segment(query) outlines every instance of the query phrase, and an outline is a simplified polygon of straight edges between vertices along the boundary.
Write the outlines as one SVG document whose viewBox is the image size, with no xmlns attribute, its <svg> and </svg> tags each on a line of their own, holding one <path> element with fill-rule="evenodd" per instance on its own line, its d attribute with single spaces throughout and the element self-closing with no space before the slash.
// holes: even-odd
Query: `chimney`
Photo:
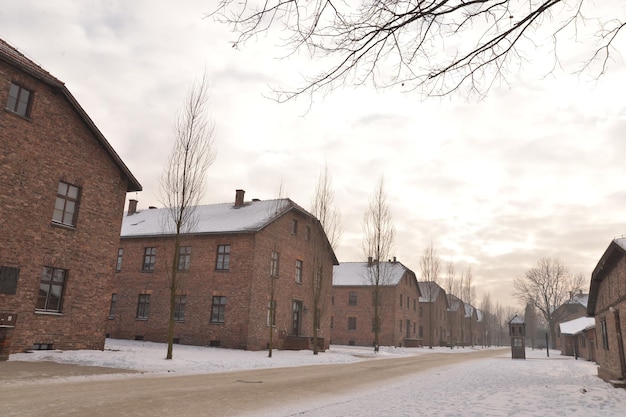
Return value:
<svg viewBox="0 0 626 417">
<path fill-rule="evenodd" d="M 155 206 L 149 206 L 150 211 L 151 210 L 154 210 L 158 208 Z"/>
<path fill-rule="evenodd" d="M 237 189 L 236 192 L 235 202 L 234 207 L 237 208 L 242 207 L 244 204 L 244 199 L 245 191 L 241 189 Z"/>
<path fill-rule="evenodd" d="M 368 267 L 371 267 L 372 265 L 372 257 L 370 256 L 368 256 Z"/>
<path fill-rule="evenodd" d="M 138 200 L 132 199 L 129 200 L 129 205 L 127 215 L 129 216 L 134 214 L 137 212 L 137 208 Z"/>
<path fill-rule="evenodd" d="M 393 259 L 393 263 L 396 263 L 397 261 L 396 256 L 394 256 Z"/>
</svg>

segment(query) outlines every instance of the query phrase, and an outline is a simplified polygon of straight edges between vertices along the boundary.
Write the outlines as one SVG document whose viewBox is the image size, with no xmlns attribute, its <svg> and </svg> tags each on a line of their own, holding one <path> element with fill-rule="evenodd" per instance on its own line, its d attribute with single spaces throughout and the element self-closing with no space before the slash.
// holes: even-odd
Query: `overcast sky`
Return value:
<svg viewBox="0 0 626 417">
<path fill-rule="evenodd" d="M 555 76 L 544 77 L 553 63 L 541 54 L 508 78 L 512 85 L 494 88 L 482 102 L 458 97 L 423 101 L 413 94 L 349 87 L 315 100 L 310 110 L 308 98 L 280 105 L 266 98 L 272 87 L 297 85 L 309 65 L 303 56 L 288 60 L 270 37 L 234 50 L 228 28 L 202 17 L 217 5 L 217 0 L 164 1 L 70 0 L 22 0 L 3 3 L 0 13 L 0 36 L 64 82 L 144 187 L 144 191 L 128 196 L 139 200 L 139 209 L 158 204 L 158 179 L 172 143 L 172 125 L 191 82 L 206 69 L 211 85 L 211 112 L 216 124 L 217 159 L 210 170 L 206 203 L 234 202 L 236 188 L 245 189 L 247 198 L 274 199 L 282 182 L 283 194 L 308 209 L 319 172 L 327 162 L 342 216 L 343 236 L 336 254 L 340 261 L 362 261 L 362 219 L 379 178 L 383 175 L 397 234 L 394 254 L 420 277 L 419 258 L 432 240 L 443 262 L 454 262 L 458 274 L 471 267 L 479 299 L 486 290 L 505 306 L 518 304 L 511 296 L 512 282 L 544 256 L 562 259 L 572 272 L 589 276 L 612 238 L 626 234 L 626 192 L 622 175 L 626 153 L 626 105 L 623 99 L 625 68 L 617 53 L 608 74 L 596 82 L 561 71 Z M 563 59 L 575 61 L 581 52 L 575 49 Z"/>
</svg>

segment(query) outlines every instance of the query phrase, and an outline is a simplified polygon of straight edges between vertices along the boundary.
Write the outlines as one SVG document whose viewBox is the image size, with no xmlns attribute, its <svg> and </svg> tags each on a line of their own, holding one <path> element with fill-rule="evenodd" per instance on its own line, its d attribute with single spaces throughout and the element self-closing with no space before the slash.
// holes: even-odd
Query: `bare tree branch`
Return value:
<svg viewBox="0 0 626 417">
<path fill-rule="evenodd" d="M 169 278 L 170 290 L 170 313 L 168 327 L 168 349 L 166 359 L 172 359 L 174 320 L 177 293 L 182 283 L 178 277 L 179 251 L 183 234 L 191 232 L 196 225 L 195 210 L 206 190 L 206 174 L 215 159 L 214 136 L 214 125 L 207 112 L 208 100 L 208 83 L 204 74 L 203 77 L 192 85 L 175 122 L 174 131 L 175 143 L 160 179 L 160 201 L 167 208 L 168 217 L 162 220 L 164 229 L 169 232 L 173 226 L 175 235 L 174 250 Z"/>
<path fill-rule="evenodd" d="M 303 94 L 327 93 L 342 85 L 360 85 L 368 83 L 378 88 L 400 86 L 405 91 L 415 91 L 426 97 L 458 93 L 484 96 L 495 83 L 507 83 L 507 75 L 527 60 L 522 51 L 535 51 L 535 41 L 547 40 L 544 27 L 551 31 L 555 66 L 559 63 L 556 48 L 559 37 L 567 37 L 566 29 L 578 30 L 580 24 L 596 24 L 595 52 L 583 66 L 583 70 L 600 61 L 599 76 L 605 73 L 615 43 L 626 23 L 613 15 L 597 22 L 583 16 L 582 8 L 589 0 L 369 0 L 360 2 L 325 0 L 266 0 L 259 2 L 222 0 L 217 9 L 206 15 L 229 26 L 235 35 L 234 48 L 274 29 L 280 32 L 288 56 L 304 50 L 313 58 L 321 58 L 325 68 L 316 74 L 308 74 L 299 88 L 275 90 L 275 100 L 282 102 Z"/>
</svg>

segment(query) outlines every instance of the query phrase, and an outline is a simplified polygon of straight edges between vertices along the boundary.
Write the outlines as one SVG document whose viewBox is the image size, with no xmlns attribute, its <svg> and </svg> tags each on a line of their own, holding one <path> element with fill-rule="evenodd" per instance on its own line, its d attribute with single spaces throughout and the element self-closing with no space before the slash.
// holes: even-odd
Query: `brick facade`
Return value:
<svg viewBox="0 0 626 417">
<path fill-rule="evenodd" d="M 422 295 L 419 300 L 420 305 L 419 310 L 420 324 L 418 333 L 418 337 L 421 341 L 421 344 L 425 346 L 444 346 L 447 344 L 448 326 L 447 314 L 448 304 L 445 290 L 433 282 L 419 282 L 420 290 Z"/>
<path fill-rule="evenodd" d="M 605 380 L 623 380 L 626 376 L 626 356 L 624 347 L 626 343 L 626 239 L 620 238 L 612 241 L 597 265 L 592 274 L 587 312 L 589 316 L 595 317 L 595 334 L 596 346 L 595 353 L 598 366 L 598 376 Z"/>
<path fill-rule="evenodd" d="M 121 215 L 127 191 L 140 191 L 141 187 L 62 83 L 37 66 L 7 44 L 0 41 L 0 131 L 0 204 L 2 208 L 3 236 L 0 242 L 0 312 L 17 313 L 18 317 L 12 335 L 11 352 L 22 352 L 35 346 L 64 349 L 104 349 L 104 321 L 113 270 L 113 259 L 118 246 Z M 75 222 L 68 226 L 53 220 L 60 181 L 73 185 L 80 191 Z M 54 288 L 63 288 L 59 307 L 35 308 L 46 294 L 52 299 L 56 292 L 39 289 L 44 267 L 66 272 L 64 284 Z M 17 85 L 31 92 L 30 101 L 26 115 L 3 108 L 10 105 L 8 92 Z"/>
<path fill-rule="evenodd" d="M 451 294 L 447 294 L 448 302 L 449 307 L 447 311 L 448 329 L 449 332 L 448 337 L 448 343 L 452 346 L 464 346 L 465 334 L 466 331 L 465 326 L 465 309 L 463 301 L 457 297 Z"/>
<path fill-rule="evenodd" d="M 198 231 L 184 235 L 181 245 L 191 247 L 189 270 L 178 272 L 181 284 L 177 293 L 186 298 L 183 319 L 174 323 L 174 339 L 180 344 L 209 345 L 252 350 L 266 349 L 269 343 L 268 308 L 271 291 L 270 273 L 272 252 L 279 253 L 278 278 L 274 279 L 275 321 L 273 328 L 273 346 L 278 349 L 312 347 L 314 309 L 313 292 L 314 263 L 317 258 L 322 268 L 322 294 L 320 304 L 320 328 L 317 336 L 322 339 L 323 348 L 327 348 L 330 340 L 330 296 L 333 264 L 336 260 L 318 220 L 286 199 L 291 207 L 276 217 L 269 218 L 262 226 L 249 231 L 228 231 L 205 233 Z M 168 276 L 173 258 L 174 237 L 170 236 L 122 236 L 118 246 L 123 250 L 120 272 L 116 273 L 113 292 L 116 296 L 115 307 L 107 322 L 107 332 L 111 337 L 166 342 L 170 295 Z M 156 248 L 155 270 L 149 272 L 142 271 L 145 251 L 149 247 Z M 229 245 L 229 266 L 225 270 L 217 266 L 218 246 Z M 138 300 L 140 294 L 150 294 L 148 318 L 138 318 Z M 224 297 L 223 320 L 212 318 L 214 297 Z M 141 216 L 162 214 L 166 209 L 155 209 L 126 216 L 125 222 L 141 221 Z M 233 204 L 228 216 L 246 216 L 246 208 L 236 209 Z M 296 282 L 296 260 L 302 262 L 301 283 Z M 269 202 L 249 202 L 248 207 L 265 205 Z M 294 314 L 299 315 L 299 327 L 294 329 Z M 221 218 L 211 218 L 215 224 L 220 224 Z M 294 301 L 301 311 L 294 313 Z M 297 232 L 293 232 L 294 222 L 298 225 Z"/>
<path fill-rule="evenodd" d="M 331 340 L 333 344 L 365 346 L 372 346 L 374 339 L 374 286 L 367 280 L 365 271 L 369 268 L 366 262 L 341 263 L 334 268 L 334 283 L 332 289 L 332 317 Z M 419 289 L 414 273 L 399 262 L 384 262 L 380 264 L 388 265 L 394 270 L 379 288 L 381 306 L 379 342 L 380 346 L 419 346 L 418 334 L 420 322 L 419 313 Z M 341 280 L 342 275 L 352 275 L 346 282 Z"/>
</svg>

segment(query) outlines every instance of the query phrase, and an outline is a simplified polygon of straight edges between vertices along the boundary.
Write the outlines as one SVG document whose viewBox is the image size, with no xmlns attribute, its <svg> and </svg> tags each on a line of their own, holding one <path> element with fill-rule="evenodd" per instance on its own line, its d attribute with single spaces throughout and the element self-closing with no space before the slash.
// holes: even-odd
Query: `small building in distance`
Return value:
<svg viewBox="0 0 626 417">
<path fill-rule="evenodd" d="M 595 356 L 595 337 L 593 336 L 595 328 L 595 319 L 591 317 L 581 317 L 565 322 L 559 323 L 559 330 L 561 337 L 561 355 L 580 357 L 590 360 L 594 360 Z"/>
<path fill-rule="evenodd" d="M 244 202 L 244 190 L 236 190 L 234 202 L 196 207 L 196 226 L 182 236 L 177 267 L 178 287 L 174 317 L 174 342 L 183 344 L 217 346 L 260 351 L 271 345 L 279 349 L 312 349 L 314 315 L 319 317 L 318 342 L 324 350 L 329 345 L 331 308 L 330 299 L 333 266 L 337 260 L 319 221 L 311 214 L 287 198 L 263 201 L 256 199 Z M 124 217 L 116 264 L 114 287 L 110 295 L 110 305 L 106 330 L 109 337 L 166 342 L 170 307 L 170 292 L 169 277 L 174 257 L 174 232 L 167 208 L 136 211 L 136 201 L 131 201 L 128 214 Z M 319 279 L 322 283 L 319 302 L 315 303 L 313 285 Z"/>
<path fill-rule="evenodd" d="M 372 346 L 374 341 L 374 285 L 371 274 L 376 262 L 370 258 L 367 262 L 346 262 L 335 266 L 333 276 L 331 338 L 333 344 L 365 346 Z M 379 285 L 379 301 L 382 308 L 380 319 L 379 345 L 384 346 L 405 346 L 414 347 L 419 345 L 418 331 L 420 323 L 419 312 L 420 291 L 414 272 L 395 259 L 391 261 L 379 263 L 382 278 Z"/>
<path fill-rule="evenodd" d="M 420 321 L 418 338 L 421 340 L 421 344 L 425 346 L 444 346 L 447 344 L 448 324 L 447 316 L 448 304 L 448 300 L 444 289 L 439 286 L 436 282 L 428 281 L 418 281 L 421 295 L 419 299 L 419 313 Z"/>
</svg>

